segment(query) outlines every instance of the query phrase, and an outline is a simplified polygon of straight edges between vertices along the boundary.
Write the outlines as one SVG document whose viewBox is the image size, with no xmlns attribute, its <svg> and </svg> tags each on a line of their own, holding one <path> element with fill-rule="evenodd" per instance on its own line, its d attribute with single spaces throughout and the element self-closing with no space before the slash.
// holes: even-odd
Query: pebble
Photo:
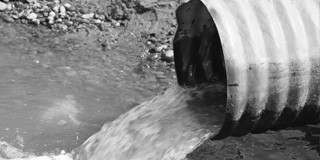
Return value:
<svg viewBox="0 0 320 160">
<path fill-rule="evenodd" d="M 19 17 L 19 18 L 23 16 L 24 16 L 24 11 L 21 11 L 21 12 L 16 15 Z"/>
<path fill-rule="evenodd" d="M 60 10 L 60 16 L 64 17 L 65 15 L 66 17 L 66 8 L 64 6 L 60 6 L 59 12 Z"/>
<path fill-rule="evenodd" d="M 40 24 L 40 20 L 38 19 L 32 19 L 31 23 L 32 22 L 34 24 L 39 25 Z"/>
<path fill-rule="evenodd" d="M 81 17 L 84 19 L 89 19 L 94 17 L 94 13 L 89 13 L 87 14 L 83 14 Z"/>
<path fill-rule="evenodd" d="M 48 23 L 50 24 L 54 24 L 54 20 L 48 19 Z"/>
<path fill-rule="evenodd" d="M 152 42 L 151 41 L 147 41 L 146 43 L 148 46 L 152 44 Z"/>
<path fill-rule="evenodd" d="M 63 21 L 61 20 L 63 19 L 59 18 L 58 19 L 57 18 L 55 22 L 60 23 Z"/>
<path fill-rule="evenodd" d="M 37 19 L 41 20 L 39 21 L 41 22 L 45 22 L 46 20 L 46 18 L 42 17 Z"/>
<path fill-rule="evenodd" d="M 25 0 L 29 3 L 33 3 L 37 1 L 36 0 Z"/>
<path fill-rule="evenodd" d="M 81 8 L 80 10 L 79 8 L 79 12 L 82 14 L 86 14 L 86 13 L 85 9 Z"/>
<path fill-rule="evenodd" d="M 1 19 L 5 22 L 9 23 L 13 23 L 15 20 L 11 17 L 8 15 L 4 13 L 2 14 L 0 14 Z"/>
<path fill-rule="evenodd" d="M 50 21 L 54 21 L 54 17 L 50 16 L 46 18 Z"/>
<path fill-rule="evenodd" d="M 7 4 L 3 2 L 0 1 L 0 11 L 4 11 L 3 10 L 7 9 Z"/>
<path fill-rule="evenodd" d="M 88 8 L 83 8 L 74 6 L 70 3 L 66 3 L 60 2 L 63 0 L 49 0 L 45 1 L 39 0 L 17 0 L 13 1 L 7 0 L 0 0 L 0 13 L 3 13 L 5 15 L 0 15 L 2 20 L 6 22 L 11 23 L 15 21 L 19 21 L 22 23 L 40 24 L 45 25 L 53 29 L 56 28 L 66 29 L 66 27 L 71 29 L 74 28 L 78 28 L 79 23 L 93 24 L 103 31 L 109 31 L 112 26 L 116 27 L 124 25 L 123 21 L 118 21 L 106 17 L 110 16 L 106 13 L 97 12 L 93 12 Z M 88 26 L 84 27 L 87 28 Z"/>
<path fill-rule="evenodd" d="M 42 10 L 47 12 L 51 10 L 50 9 L 48 6 L 44 6 L 43 5 Z"/>
<path fill-rule="evenodd" d="M 96 19 L 105 20 L 105 16 L 103 14 L 99 15 L 101 14 L 95 14 L 94 17 Z"/>
<path fill-rule="evenodd" d="M 45 12 L 47 11 L 43 12 L 42 14 L 44 17 L 48 17 L 49 16 L 49 12 Z"/>
<path fill-rule="evenodd" d="M 65 20 L 63 21 L 65 25 L 66 24 L 68 26 L 74 25 L 73 24 L 73 22 L 68 20 Z"/>
<path fill-rule="evenodd" d="M 49 13 L 49 17 L 55 17 L 56 13 L 52 11 Z"/>
<path fill-rule="evenodd" d="M 75 19 L 75 21 L 78 21 L 80 23 L 90 23 L 89 20 L 85 19 Z"/>
<path fill-rule="evenodd" d="M 58 28 L 63 30 L 67 30 L 68 26 L 64 24 L 58 24 Z"/>
<path fill-rule="evenodd" d="M 62 13 L 65 13 L 66 12 L 66 8 L 64 6 L 60 6 L 59 10 L 61 14 Z"/>
<path fill-rule="evenodd" d="M 19 16 L 17 15 L 12 15 L 10 16 L 14 19 L 19 19 Z"/>
<path fill-rule="evenodd" d="M 9 10 L 9 11 L 13 9 L 13 7 L 11 3 L 8 3 L 7 6 L 7 10 Z"/>
<path fill-rule="evenodd" d="M 107 31 L 111 26 L 111 24 L 110 23 L 102 22 L 104 23 L 100 23 L 98 26 L 101 31 Z"/>
<path fill-rule="evenodd" d="M 37 8 L 41 8 L 41 4 L 37 2 L 35 2 L 32 7 L 35 9 Z"/>
<path fill-rule="evenodd" d="M 70 4 L 69 3 L 65 3 L 64 6 L 65 7 L 67 11 L 75 11 L 75 7 L 74 7 Z"/>
<path fill-rule="evenodd" d="M 97 19 L 93 21 L 95 22 L 93 23 L 99 24 L 103 22 L 99 19 Z"/>
<path fill-rule="evenodd" d="M 174 54 L 173 50 L 169 50 L 165 52 L 161 55 L 162 60 L 169 62 L 173 62 L 174 58 Z"/>
<path fill-rule="evenodd" d="M 59 13 L 59 7 L 60 6 L 56 5 L 52 7 L 52 9 L 55 13 Z"/>
<path fill-rule="evenodd" d="M 155 54 L 151 54 L 146 58 L 150 61 L 156 61 L 160 59 L 161 54 L 159 53 L 153 53 Z"/>
<path fill-rule="evenodd" d="M 26 12 L 22 11 L 22 16 L 28 17 L 27 16 L 32 13 L 33 13 L 33 10 L 31 9 L 27 9 L 29 10 L 24 11 Z"/>
<path fill-rule="evenodd" d="M 166 45 L 162 45 L 155 48 L 155 50 L 156 52 L 160 52 L 165 49 L 167 49 L 168 46 Z"/>
<path fill-rule="evenodd" d="M 37 14 L 33 13 L 29 13 L 31 14 L 28 14 L 26 18 L 30 20 L 33 20 L 37 18 Z"/>
<path fill-rule="evenodd" d="M 27 23 L 27 20 L 25 19 L 21 19 L 21 23 L 23 24 Z"/>
<path fill-rule="evenodd" d="M 119 27 L 121 25 L 120 22 L 116 22 L 114 25 L 115 27 Z"/>
</svg>

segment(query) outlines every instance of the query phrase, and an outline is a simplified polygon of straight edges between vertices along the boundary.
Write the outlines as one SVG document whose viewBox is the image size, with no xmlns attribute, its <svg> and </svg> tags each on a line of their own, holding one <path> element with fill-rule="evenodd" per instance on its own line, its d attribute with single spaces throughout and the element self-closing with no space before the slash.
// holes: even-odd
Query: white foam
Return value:
<svg viewBox="0 0 320 160">
<path fill-rule="evenodd" d="M 60 154 L 58 155 L 51 154 L 39 156 L 34 156 L 34 154 L 32 153 L 24 152 L 21 150 L 17 148 L 16 148 L 4 141 L 0 141 L 0 160 L 73 160 L 73 154 L 70 153 L 66 153 L 66 152 L 62 150 Z M 7 158 L 4 158 L 5 157 Z"/>
</svg>

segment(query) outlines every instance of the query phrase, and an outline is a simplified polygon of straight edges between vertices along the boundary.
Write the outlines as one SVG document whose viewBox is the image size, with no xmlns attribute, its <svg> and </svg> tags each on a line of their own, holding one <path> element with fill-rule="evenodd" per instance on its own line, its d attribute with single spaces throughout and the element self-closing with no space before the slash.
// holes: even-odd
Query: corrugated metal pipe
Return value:
<svg viewBox="0 0 320 160">
<path fill-rule="evenodd" d="M 319 13 L 320 0 L 314 0 L 191 0 L 179 7 L 176 11 L 178 26 L 174 41 L 175 60 L 178 83 L 183 86 L 192 86 L 207 83 L 214 83 L 218 81 L 224 81 L 227 86 L 227 95 L 225 121 L 219 133 L 212 139 L 220 139 L 230 136 L 242 136 L 249 133 L 260 133 L 269 130 L 277 130 L 292 126 L 299 126 L 309 124 L 316 124 L 320 122 L 320 43 L 319 26 L 320 22 Z"/>
</svg>

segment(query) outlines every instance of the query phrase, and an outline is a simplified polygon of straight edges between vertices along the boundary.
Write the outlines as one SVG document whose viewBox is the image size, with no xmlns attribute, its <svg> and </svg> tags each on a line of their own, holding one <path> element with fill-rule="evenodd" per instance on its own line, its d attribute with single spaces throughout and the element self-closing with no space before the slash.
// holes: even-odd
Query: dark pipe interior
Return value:
<svg viewBox="0 0 320 160">
<path fill-rule="evenodd" d="M 178 28 L 175 38 L 174 45 L 175 61 L 175 65 L 178 82 L 179 86 L 192 87 L 206 83 L 226 82 L 226 75 L 225 62 L 221 43 L 220 39 L 219 34 L 213 20 L 205 6 L 199 1 L 198 7 L 194 7 L 196 10 L 201 9 L 206 11 L 209 16 L 206 15 L 209 19 L 206 20 L 205 25 L 200 25 L 204 23 L 203 20 L 197 21 L 197 17 L 204 15 L 196 15 L 191 22 L 189 32 L 190 30 L 202 30 L 201 34 L 196 34 L 196 36 L 188 36 L 191 34 L 180 34 L 183 32 L 188 32 L 187 30 L 180 29 Z M 181 21 L 178 16 L 178 25 L 185 25 L 186 21 Z"/>
</svg>

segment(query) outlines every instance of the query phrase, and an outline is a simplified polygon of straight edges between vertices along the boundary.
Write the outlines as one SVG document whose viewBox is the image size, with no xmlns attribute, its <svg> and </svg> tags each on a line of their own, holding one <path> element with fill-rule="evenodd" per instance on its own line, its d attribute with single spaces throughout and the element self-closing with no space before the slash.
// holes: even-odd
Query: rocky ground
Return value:
<svg viewBox="0 0 320 160">
<path fill-rule="evenodd" d="M 113 45 L 122 39 L 137 41 L 144 46 L 140 54 L 140 62 L 134 71 L 143 73 L 148 72 L 155 75 L 160 84 L 165 78 L 175 79 L 173 59 L 172 41 L 176 27 L 176 22 L 174 16 L 175 8 L 183 1 L 163 0 L 156 0 L 152 1 L 142 0 L 104 0 L 95 0 L 91 1 L 87 0 L 0 0 L 0 18 L 3 22 L 10 23 L 16 23 L 33 26 L 35 30 L 39 30 L 39 34 L 42 34 L 40 28 L 46 28 L 58 34 L 81 34 L 94 35 L 87 38 L 89 38 L 106 50 L 111 49 Z"/>
</svg>

